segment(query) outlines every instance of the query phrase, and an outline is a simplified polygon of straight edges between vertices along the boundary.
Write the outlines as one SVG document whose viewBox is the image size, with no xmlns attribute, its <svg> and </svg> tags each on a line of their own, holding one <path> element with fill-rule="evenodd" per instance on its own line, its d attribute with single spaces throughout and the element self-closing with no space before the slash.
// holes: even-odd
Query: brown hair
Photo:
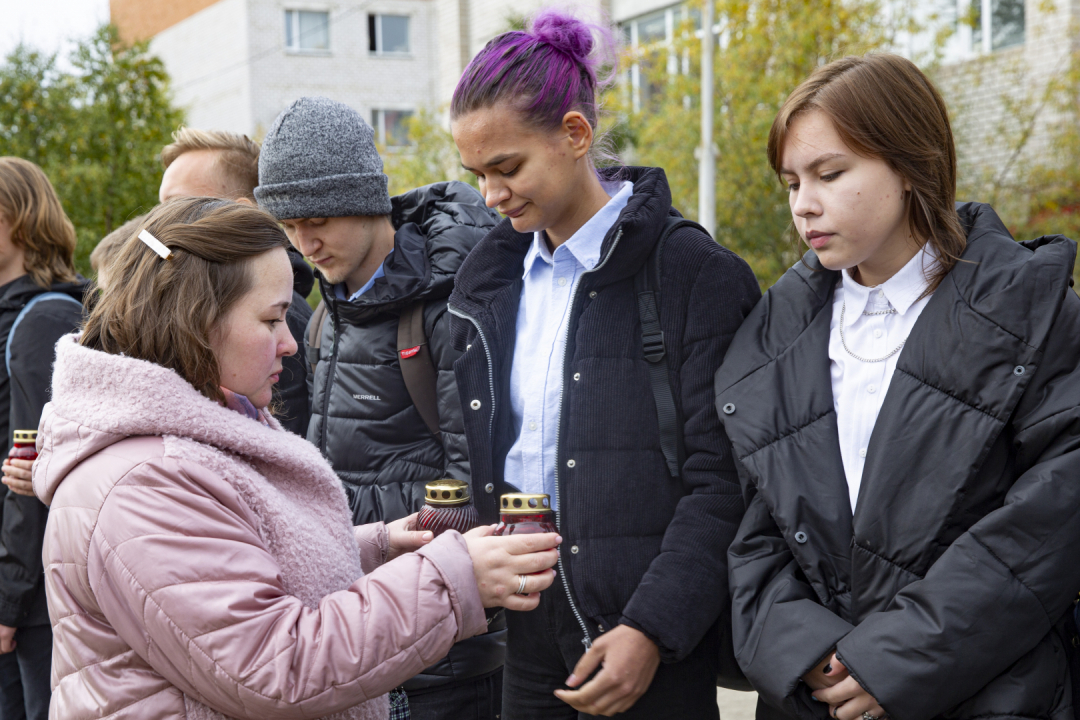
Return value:
<svg viewBox="0 0 1080 720">
<path fill-rule="evenodd" d="M 90 311 L 80 341 L 84 347 L 146 360 L 175 370 L 205 396 L 222 403 L 224 397 L 220 389 L 220 371 L 210 340 L 225 315 L 255 284 L 249 261 L 261 254 L 289 244 L 277 221 L 263 210 L 231 201 L 207 198 L 179 198 L 155 207 L 147 216 L 140 229 L 145 229 L 173 252 L 168 259 L 162 259 L 133 233 L 110 266 L 111 283 Z"/>
<path fill-rule="evenodd" d="M 73 225 L 66 215 L 55 191 L 45 173 L 35 164 L 23 159 L 9 156 L 0 158 L 0 211 L 10 224 L 13 244 L 24 251 L 24 263 L 26 271 L 37 286 L 48 288 L 57 282 L 74 282 L 77 278 L 73 260 L 76 243 L 76 233 Z"/>
<path fill-rule="evenodd" d="M 223 131 L 211 131 L 182 127 L 173 133 L 174 142 L 164 147 L 161 154 L 162 163 L 166 169 L 183 153 L 198 150 L 218 150 L 212 170 L 222 182 L 225 193 L 231 199 L 245 198 L 254 201 L 254 190 L 258 183 L 258 163 L 260 151 L 259 145 L 245 135 Z"/>
<path fill-rule="evenodd" d="M 100 240 L 91 253 L 89 258 L 91 266 L 95 271 L 100 273 L 118 254 L 118 252 L 127 240 L 137 233 L 148 215 L 144 214 L 129 220 Z"/>
<path fill-rule="evenodd" d="M 818 68 L 787 98 L 773 122 L 768 141 L 768 159 L 773 171 L 779 174 L 782 163 L 782 152 L 791 122 L 808 111 L 819 110 L 829 117 L 841 138 L 856 154 L 883 160 L 912 187 L 907 199 L 908 224 L 917 240 L 930 243 L 937 253 L 939 266 L 930 279 L 928 292 L 933 292 L 958 261 L 966 246 L 966 236 L 955 209 L 957 163 L 954 139 L 945 102 L 930 80 L 910 61 L 893 54 L 874 54 L 858 57 L 845 57 Z"/>
</svg>

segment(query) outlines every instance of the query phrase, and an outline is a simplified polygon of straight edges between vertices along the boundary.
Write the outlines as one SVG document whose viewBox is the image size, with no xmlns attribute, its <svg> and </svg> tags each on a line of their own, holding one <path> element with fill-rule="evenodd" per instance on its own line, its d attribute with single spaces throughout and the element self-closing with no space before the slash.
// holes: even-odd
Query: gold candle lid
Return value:
<svg viewBox="0 0 1080 720">
<path fill-rule="evenodd" d="M 32 443 L 36 442 L 38 431 L 36 430 L 14 430 L 14 443 Z"/>
<path fill-rule="evenodd" d="M 471 499 L 469 485 L 462 481 L 454 479 L 442 479 L 426 483 L 425 488 L 425 500 L 428 505 L 437 506 L 454 506 L 468 503 Z"/>
<path fill-rule="evenodd" d="M 534 514 L 552 512 L 549 495 L 544 494 L 510 493 L 501 496 L 501 514 Z"/>
</svg>

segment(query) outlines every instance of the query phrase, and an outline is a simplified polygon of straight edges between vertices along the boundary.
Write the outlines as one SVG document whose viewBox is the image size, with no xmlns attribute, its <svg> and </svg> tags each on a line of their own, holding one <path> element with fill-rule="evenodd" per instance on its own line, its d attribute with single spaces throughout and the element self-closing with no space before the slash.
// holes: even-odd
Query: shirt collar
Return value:
<svg viewBox="0 0 1080 720">
<path fill-rule="evenodd" d="M 615 223 L 633 193 L 633 183 L 628 180 L 621 183 L 601 183 L 610 198 L 607 204 L 590 219 L 562 245 L 586 270 L 592 270 L 599 261 L 603 241 L 608 231 Z M 550 265 L 554 264 L 553 254 L 549 248 L 543 232 L 534 232 L 533 241 L 525 257 L 523 278 L 528 275 L 537 260 L 541 260 Z"/>
<path fill-rule="evenodd" d="M 354 293 L 347 298 L 350 302 L 354 302 L 372 288 L 376 280 L 385 276 L 385 268 L 386 258 L 384 260 L 365 284 Z M 346 300 L 347 287 L 344 282 L 334 286 L 335 296 L 338 300 Z M 387 258 L 395 251 L 391 249 L 390 253 L 387 254 Z"/>
<path fill-rule="evenodd" d="M 928 276 L 933 273 L 937 265 L 937 256 L 930 243 L 926 243 L 904 267 L 882 284 L 873 288 L 864 286 L 854 281 L 846 270 L 842 272 L 841 284 L 845 306 L 851 311 L 846 313 L 844 325 L 849 327 L 855 323 L 870 304 L 880 309 L 895 308 L 898 314 L 903 315 L 916 303 L 929 287 Z"/>
</svg>

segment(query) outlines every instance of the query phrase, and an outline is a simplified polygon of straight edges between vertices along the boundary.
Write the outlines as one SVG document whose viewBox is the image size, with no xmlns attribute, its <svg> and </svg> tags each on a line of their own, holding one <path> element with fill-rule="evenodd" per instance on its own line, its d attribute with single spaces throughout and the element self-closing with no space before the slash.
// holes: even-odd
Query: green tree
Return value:
<svg viewBox="0 0 1080 720">
<path fill-rule="evenodd" d="M 48 56 L 20 44 L 8 57 L 0 68 L 0 154 L 21 157 L 45 168 L 69 152 L 69 129 L 75 121 L 74 99 L 76 92 L 74 78 L 57 70 L 55 56 Z"/>
<path fill-rule="evenodd" d="M 715 0 L 719 29 L 719 45 L 714 55 L 715 144 L 717 148 L 716 203 L 717 240 L 746 259 L 765 288 L 772 284 L 802 253 L 788 231 L 790 218 L 786 195 L 768 165 L 766 155 L 768 133 L 776 113 L 787 95 L 819 65 L 841 56 L 886 47 L 897 31 L 914 29 L 898 5 L 887 15 L 875 0 Z M 606 103 L 616 119 L 611 128 L 619 135 L 623 156 L 636 164 L 664 167 L 670 182 L 674 206 L 690 218 L 697 218 L 698 164 L 695 152 L 700 143 L 700 73 L 701 39 L 695 36 L 693 19 L 686 17 L 670 46 L 660 43 L 625 54 L 620 63 L 620 82 L 607 93 Z M 628 77 L 635 64 L 641 79 L 636 103 Z M 700 8 L 700 2 L 691 2 L 689 7 Z"/>
<path fill-rule="evenodd" d="M 149 54 L 146 42 L 124 47 L 113 26 L 103 26 L 91 37 L 79 43 L 69 58 L 72 71 L 58 70 L 55 57 L 20 46 L 0 66 L 0 154 L 21 156 L 40 165 L 51 179 L 79 236 L 75 262 L 80 272 L 89 274 L 88 254 L 103 236 L 137 213 L 145 212 L 156 203 L 161 171 L 158 156 L 162 147 L 170 141 L 172 131 L 183 122 L 183 114 L 171 104 L 168 93 L 169 80 L 162 62 Z"/>
<path fill-rule="evenodd" d="M 391 195 L 403 193 L 420 186 L 442 181 L 457 180 L 469 183 L 476 187 L 476 177 L 462 168 L 459 155 L 450 132 L 443 124 L 436 112 L 424 108 L 408 120 L 408 146 L 390 151 L 385 148 L 379 148 L 384 159 L 385 171 L 389 179 L 389 188 Z"/>
</svg>

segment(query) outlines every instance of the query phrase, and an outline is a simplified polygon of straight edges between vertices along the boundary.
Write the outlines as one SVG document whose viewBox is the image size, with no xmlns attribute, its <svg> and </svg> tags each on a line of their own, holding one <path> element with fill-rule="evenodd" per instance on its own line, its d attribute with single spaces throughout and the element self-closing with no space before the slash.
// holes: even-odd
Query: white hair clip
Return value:
<svg viewBox="0 0 1080 720">
<path fill-rule="evenodd" d="M 139 239 L 163 259 L 169 259 L 171 255 L 171 250 L 162 243 L 153 235 L 148 231 L 144 229 L 138 235 Z"/>
</svg>

